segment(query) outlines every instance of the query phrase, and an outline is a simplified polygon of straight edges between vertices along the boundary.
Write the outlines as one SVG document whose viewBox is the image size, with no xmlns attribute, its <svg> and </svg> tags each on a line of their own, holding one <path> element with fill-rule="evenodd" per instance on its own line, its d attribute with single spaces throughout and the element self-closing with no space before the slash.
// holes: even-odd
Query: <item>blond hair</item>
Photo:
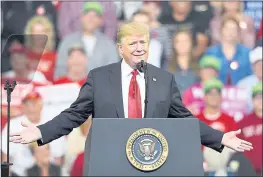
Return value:
<svg viewBox="0 0 263 177">
<path fill-rule="evenodd" d="M 133 35 L 146 35 L 148 41 L 149 41 L 150 35 L 150 30 L 148 25 L 142 23 L 134 22 L 130 22 L 128 23 L 122 24 L 119 28 L 118 32 L 117 33 L 117 43 L 120 44 L 125 37 Z"/>
<path fill-rule="evenodd" d="M 33 16 L 27 23 L 26 27 L 25 28 L 26 39 L 25 44 L 27 48 L 33 48 L 33 43 L 30 36 L 33 35 L 32 32 L 33 27 L 35 24 L 39 24 L 43 25 L 46 31 L 47 38 L 48 36 L 47 43 L 45 49 L 45 51 L 50 51 L 54 50 L 55 46 L 55 37 L 54 26 L 50 20 L 45 16 Z"/>
</svg>

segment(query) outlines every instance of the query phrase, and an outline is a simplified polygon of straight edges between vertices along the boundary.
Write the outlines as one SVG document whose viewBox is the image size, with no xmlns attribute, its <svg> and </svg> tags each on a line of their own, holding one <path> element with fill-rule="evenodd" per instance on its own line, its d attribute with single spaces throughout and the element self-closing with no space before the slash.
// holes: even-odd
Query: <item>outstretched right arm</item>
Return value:
<svg viewBox="0 0 263 177">
<path fill-rule="evenodd" d="M 81 88 L 78 96 L 76 100 L 70 107 L 63 111 L 57 116 L 51 120 L 44 124 L 38 126 L 42 136 L 41 140 L 38 140 L 38 145 L 43 145 L 48 143 L 65 135 L 67 135 L 75 128 L 79 126 L 86 121 L 88 117 L 92 114 L 93 110 L 93 74 L 91 70 L 88 75 L 87 81 L 85 83 Z"/>
</svg>

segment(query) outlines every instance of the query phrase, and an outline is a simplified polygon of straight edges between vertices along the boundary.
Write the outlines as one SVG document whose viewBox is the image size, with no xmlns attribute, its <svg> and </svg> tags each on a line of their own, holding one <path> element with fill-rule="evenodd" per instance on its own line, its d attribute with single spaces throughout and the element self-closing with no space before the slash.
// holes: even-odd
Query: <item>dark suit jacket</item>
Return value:
<svg viewBox="0 0 263 177">
<path fill-rule="evenodd" d="M 121 62 L 116 63 L 94 69 L 89 72 L 87 80 L 80 90 L 79 95 L 75 102 L 67 109 L 62 112 L 52 120 L 42 125 L 38 126 L 42 135 L 42 141 L 38 140 L 38 144 L 40 145 L 48 143 L 64 135 L 68 135 L 72 130 L 74 128 L 79 126 L 92 114 L 93 118 L 124 118 L 124 115 L 121 80 Z M 152 65 L 148 64 L 148 85 L 149 83 L 148 95 L 147 118 L 184 118 L 193 117 L 193 115 L 186 109 L 181 100 L 181 96 L 178 90 L 176 82 L 173 75 L 163 70 Z M 202 122 L 200 122 L 200 127 L 201 143 L 217 151 L 221 152 L 223 148 L 221 144 L 223 133 L 211 128 Z M 157 81 L 152 81 L 154 77 Z"/>
</svg>

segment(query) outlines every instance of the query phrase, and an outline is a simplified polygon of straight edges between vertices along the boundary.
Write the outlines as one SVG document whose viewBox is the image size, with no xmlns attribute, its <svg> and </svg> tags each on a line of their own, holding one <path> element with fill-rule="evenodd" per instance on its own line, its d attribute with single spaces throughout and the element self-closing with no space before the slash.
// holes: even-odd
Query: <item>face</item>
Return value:
<svg viewBox="0 0 263 177">
<path fill-rule="evenodd" d="M 222 36 L 222 40 L 227 41 L 231 43 L 236 43 L 238 42 L 239 32 L 239 28 L 237 24 L 233 21 L 230 20 L 226 22 L 223 27 L 221 31 Z"/>
<path fill-rule="evenodd" d="M 181 32 L 181 33 L 176 34 L 174 38 L 174 42 L 173 46 L 176 54 L 180 56 L 185 55 L 189 55 L 191 51 L 192 47 L 192 43 L 191 38 L 189 34 L 185 32 Z"/>
<path fill-rule="evenodd" d="M 143 60 L 147 62 L 148 56 L 149 42 L 146 35 L 130 35 L 132 36 L 127 36 L 123 38 L 120 45 L 118 46 L 120 55 L 124 58 L 124 59 L 131 67 L 136 68 L 136 64 Z"/>
<path fill-rule="evenodd" d="M 21 53 L 13 53 L 11 56 L 11 65 L 12 69 L 16 72 L 22 72 L 28 70 L 28 60 L 26 55 Z"/>
<path fill-rule="evenodd" d="M 84 14 L 83 15 L 81 21 L 82 19 L 82 24 L 84 31 L 90 32 L 94 32 L 102 23 L 102 17 L 101 17 L 94 11 L 89 11 Z"/>
<path fill-rule="evenodd" d="M 23 104 L 23 109 L 24 113 L 28 118 L 29 120 L 33 122 L 37 121 L 39 120 L 34 120 L 37 118 L 38 119 L 42 109 L 42 100 L 40 99 L 34 99 L 36 100 L 29 99 L 31 100 L 26 100 Z"/>
<path fill-rule="evenodd" d="M 181 2 L 175 1 L 169 1 L 170 6 L 172 7 L 173 11 L 176 11 L 178 13 L 186 14 L 190 11 L 191 7 L 191 2 L 189 1 L 179 1 Z"/>
<path fill-rule="evenodd" d="M 44 145 L 42 146 L 34 147 L 33 154 L 34 152 L 34 156 L 37 162 L 43 165 L 48 165 L 49 163 L 50 154 L 49 145 Z"/>
<path fill-rule="evenodd" d="M 206 93 L 204 98 L 206 106 L 207 107 L 220 108 L 221 102 L 221 93 L 216 89 L 212 89 L 207 93 Z"/>
<path fill-rule="evenodd" d="M 226 12 L 238 12 L 238 11 L 240 7 L 240 2 L 238 1 L 224 1 L 223 3 L 222 1 L 223 7 L 224 8 Z"/>
<path fill-rule="evenodd" d="M 252 100 L 253 102 L 253 106 L 255 110 L 260 111 L 262 112 L 263 108 L 262 110 L 262 94 L 260 94 L 256 95 Z"/>
<path fill-rule="evenodd" d="M 253 64 L 253 69 L 255 74 L 258 78 L 262 78 L 262 63 L 263 65 L 262 61 L 261 59 L 261 61 L 257 61 L 257 62 Z"/>
<path fill-rule="evenodd" d="M 150 24 L 150 20 L 149 17 L 143 14 L 138 14 L 134 16 L 132 21 L 134 22 L 141 23 L 149 25 Z"/>
<path fill-rule="evenodd" d="M 201 69 L 200 70 L 200 77 L 202 82 L 204 82 L 213 78 L 216 78 L 218 75 L 217 71 L 215 69 L 211 68 L 203 68 Z"/>
<path fill-rule="evenodd" d="M 32 38 L 33 44 L 40 47 L 42 46 L 43 47 L 43 51 L 46 44 L 47 40 L 48 36 L 47 38 L 47 32 L 44 26 L 45 25 L 43 25 L 39 23 L 35 24 L 32 28 Z"/>
<path fill-rule="evenodd" d="M 147 2 L 149 3 L 144 3 L 143 7 L 142 8 L 143 10 L 149 14 L 150 14 L 151 19 L 154 20 L 155 20 L 159 17 L 160 13 L 160 7 L 154 2 Z"/>
<path fill-rule="evenodd" d="M 73 50 L 69 56 L 68 59 L 68 69 L 71 73 L 72 72 L 76 74 L 79 73 L 84 73 L 82 72 L 86 70 L 87 63 L 87 60 L 86 55 L 84 55 L 81 51 L 77 50 Z"/>
</svg>

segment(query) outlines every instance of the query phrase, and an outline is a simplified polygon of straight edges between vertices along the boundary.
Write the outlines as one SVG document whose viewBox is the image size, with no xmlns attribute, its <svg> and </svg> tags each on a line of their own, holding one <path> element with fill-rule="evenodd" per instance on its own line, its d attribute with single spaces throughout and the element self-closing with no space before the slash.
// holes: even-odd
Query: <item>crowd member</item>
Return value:
<svg viewBox="0 0 263 177">
<path fill-rule="evenodd" d="M 262 38 L 263 40 L 262 33 L 262 23 L 263 23 L 261 19 L 260 26 L 257 36 L 257 44 L 255 45 L 260 46 L 262 47 Z"/>
<path fill-rule="evenodd" d="M 10 36 L 15 35 L 17 36 L 16 40 L 18 40 L 22 43 L 24 41 L 23 36 L 25 27 L 29 19 L 36 15 L 44 15 L 48 17 L 51 21 L 51 23 L 55 25 L 57 22 L 57 11 L 55 5 L 52 1 L 6 1 L 1 3 L 3 10 L 3 23 L 5 24 L 3 28 L 3 32 L 2 34 L 5 38 L 9 38 Z M 55 34 L 57 30 L 57 26 L 53 26 L 55 27 Z"/>
<path fill-rule="evenodd" d="M 203 87 L 204 91 L 204 108 L 198 116 L 197 114 L 197 118 L 202 121 L 214 128 L 223 132 L 235 131 L 237 128 L 237 126 L 233 118 L 228 115 L 221 110 L 222 98 L 222 94 L 223 85 L 221 81 L 217 79 L 213 78 L 205 82 Z"/>
<path fill-rule="evenodd" d="M 29 62 L 27 52 L 23 45 L 18 42 L 13 42 L 13 43 L 9 50 L 10 55 L 10 59 L 11 65 L 12 70 L 6 72 L 1 76 L 4 78 L 20 80 L 22 81 L 29 82 L 33 81 L 37 83 L 45 84 L 48 82 L 46 78 L 43 73 L 35 70 L 30 70 L 29 66 Z"/>
<path fill-rule="evenodd" d="M 263 31 L 262 33 L 263 29 L 262 30 L 263 26 L 262 28 L 263 24 L 261 23 L 263 23 L 261 18 L 260 26 L 257 34 L 257 39 L 262 39 L 262 35 Z"/>
<path fill-rule="evenodd" d="M 172 8 L 172 13 L 168 16 L 164 18 L 160 17 L 160 22 L 168 29 L 170 36 L 174 36 L 172 35 L 177 31 L 181 29 L 188 29 L 192 34 L 193 39 L 194 49 L 193 55 L 195 59 L 199 59 L 199 58 L 205 51 L 208 45 L 208 38 L 207 34 L 208 26 L 208 22 L 200 18 L 200 15 L 193 10 L 192 7 L 192 2 L 188 1 L 181 2 L 177 1 L 169 1 L 169 3 Z"/>
<path fill-rule="evenodd" d="M 255 26 L 252 18 L 248 16 L 245 15 L 242 10 L 242 3 L 244 2 L 238 1 L 225 1 L 223 2 L 222 3 L 222 7 L 223 7 L 221 15 L 218 15 L 213 18 L 210 25 L 212 41 L 212 44 L 216 44 L 219 43 L 221 38 L 220 27 L 223 22 L 223 19 L 227 17 L 231 17 L 236 19 L 240 28 L 239 42 L 249 48 L 253 48 L 255 46 L 256 38 L 255 34 L 256 32 Z"/>
<path fill-rule="evenodd" d="M 41 95 L 37 91 L 33 91 L 28 94 L 24 98 L 22 103 L 24 115 L 15 118 L 10 121 L 10 133 L 15 131 L 22 130 L 26 127 L 29 122 L 38 125 L 46 122 L 50 120 L 50 116 L 46 116 L 45 114 L 47 110 L 43 110 L 43 104 Z M 10 143 L 10 160 L 13 164 L 10 169 L 11 172 L 19 176 L 26 176 L 26 170 L 34 165 L 34 159 L 28 145 L 12 143 Z M 62 165 L 63 161 L 63 156 L 65 155 L 65 151 L 66 141 L 65 137 L 62 137 L 57 140 L 51 143 L 50 142 L 51 159 L 54 163 L 58 165 Z M 2 132 L 2 157 L 5 162 L 7 155 L 7 127 L 6 125 Z M 21 122 L 23 123 L 23 127 L 21 126 Z"/>
<path fill-rule="evenodd" d="M 252 88 L 252 95 L 253 111 L 249 114 L 242 120 L 238 123 L 239 128 L 242 129 L 241 137 L 245 140 L 247 140 L 254 144 L 254 148 L 252 151 L 246 152 L 244 153 L 247 157 L 252 163 L 258 175 L 262 175 L 262 110 L 263 112 L 262 103 L 262 82 L 261 82 L 257 84 Z"/>
<path fill-rule="evenodd" d="M 233 117 L 231 117 L 225 113 L 221 111 L 222 97 L 222 92 L 223 86 L 222 82 L 215 78 L 206 81 L 203 88 L 204 92 L 204 109 L 202 110 L 200 114 L 196 115 L 197 118 L 213 128 L 223 132 L 234 131 L 238 130 L 237 129 L 237 125 L 235 122 Z M 217 170 L 221 169 L 225 167 L 232 151 L 228 148 L 224 149 L 223 153 L 219 155 L 218 153 L 214 152 L 209 149 L 205 147 L 204 147 L 203 151 L 205 163 L 206 163 L 208 168 L 213 168 L 213 170 Z"/>
<path fill-rule="evenodd" d="M 84 152 L 83 152 L 79 154 L 73 164 L 70 174 L 70 176 L 83 176 L 84 159 L 84 157 L 85 156 Z"/>
<path fill-rule="evenodd" d="M 221 65 L 218 59 L 212 56 L 208 56 L 204 55 L 200 60 L 199 65 L 199 69 L 200 82 L 194 84 L 183 92 L 182 96 L 182 100 L 185 106 L 195 115 L 199 114 L 201 110 L 202 110 L 204 106 L 203 95 L 203 86 L 205 82 L 213 78 L 217 78 L 218 77 L 218 73 L 221 67 Z"/>
<path fill-rule="evenodd" d="M 217 57 L 221 63 L 221 69 L 219 73 L 219 77 L 222 82 L 226 85 L 236 85 L 238 81 L 239 81 L 245 77 L 252 74 L 252 69 L 250 65 L 249 59 L 249 55 L 250 49 L 239 43 L 240 31 L 239 22 L 235 18 L 231 17 L 227 17 L 222 21 L 220 35 L 221 33 L 220 43 L 216 45 L 209 47 L 206 54 Z"/>
<path fill-rule="evenodd" d="M 141 10 L 148 13 L 150 18 L 150 22 L 149 24 L 151 31 L 151 37 L 152 39 L 156 39 L 161 42 L 164 51 L 165 59 L 162 63 L 161 66 L 162 66 L 171 58 L 172 54 L 172 47 L 170 44 L 169 39 L 170 41 L 169 35 L 167 29 L 163 27 L 159 20 L 159 17 L 161 13 L 160 1 L 144 1 L 143 5 L 141 8 Z"/>
<path fill-rule="evenodd" d="M 250 98 L 252 91 L 252 87 L 256 85 L 258 83 L 263 81 L 262 70 L 262 47 L 258 47 L 256 48 L 250 52 L 249 59 L 250 57 L 250 61 L 253 67 L 254 74 L 251 75 L 246 77 L 238 82 L 237 85 L 237 86 L 241 88 L 245 88 L 247 91 L 247 95 L 249 95 L 248 104 L 248 112 L 252 110 L 252 101 Z"/>
<path fill-rule="evenodd" d="M 148 58 L 147 63 L 149 63 L 155 66 L 160 68 L 161 67 L 163 52 L 163 47 L 161 43 L 156 39 L 150 38 L 149 45 L 149 54 Z M 138 11 L 132 16 L 131 21 L 135 22 L 142 23 L 149 25 L 150 25 L 150 18 L 149 14 L 143 11 Z"/>
<path fill-rule="evenodd" d="M 221 16 L 223 7 L 222 6 L 222 1 L 216 1 L 210 0 L 209 3 L 212 9 L 213 17 L 210 22 L 209 26 L 210 24 L 211 26 L 211 22 L 213 19 L 214 18 L 220 16 Z"/>
<path fill-rule="evenodd" d="M 49 82 L 53 82 L 54 73 L 55 67 L 56 54 L 55 50 L 56 44 L 56 36 L 54 28 L 54 26 L 50 20 L 45 16 L 33 16 L 27 23 L 25 30 L 25 47 L 27 48 L 30 67 L 33 70 L 37 70 L 43 73 Z"/>
<path fill-rule="evenodd" d="M 54 84 L 60 84 L 76 82 L 77 83 L 81 86 L 86 82 L 87 70 L 87 57 L 84 49 L 82 45 L 80 44 L 73 44 L 71 48 L 69 49 L 68 53 L 67 70 L 67 74 L 64 76 L 59 77 L 58 79 L 54 81 Z"/>
<path fill-rule="evenodd" d="M 103 9 L 100 3 L 96 2 L 86 2 L 83 7 L 83 12 L 81 18 L 83 28 L 81 32 L 77 32 L 69 35 L 65 37 L 62 41 L 59 46 L 57 59 L 56 64 L 55 77 L 57 78 L 61 76 L 66 75 L 67 61 L 66 63 L 67 57 L 67 52 L 71 45 L 76 43 L 80 43 L 84 46 L 86 54 L 89 59 L 89 63 L 87 72 L 94 68 L 102 66 L 108 64 L 116 62 L 120 59 L 117 53 L 117 49 L 113 41 L 109 39 L 106 35 L 99 31 L 98 27 L 100 27 L 102 23 Z"/>
<path fill-rule="evenodd" d="M 50 145 L 46 145 L 39 147 L 38 147 L 37 143 L 32 143 L 30 146 L 30 150 L 34 157 L 35 161 L 34 165 L 28 169 L 27 170 L 27 176 L 61 176 L 61 171 L 60 166 L 57 165 L 51 162 L 50 159 L 51 152 L 50 151 Z"/>
<path fill-rule="evenodd" d="M 59 37 L 62 39 L 73 33 L 83 30 L 81 28 L 82 25 L 80 19 L 82 15 L 82 9 L 86 1 L 62 1 L 61 3 L 60 1 L 60 6 L 58 12 L 58 21 Z M 101 0 L 99 1 L 101 4 L 104 12 L 103 15 L 102 30 L 106 36 L 108 36 L 111 40 L 115 40 L 117 28 L 117 25 L 116 8 L 113 1 L 109 0 L 105 1 Z M 89 21 L 89 19 L 84 19 L 87 24 Z M 87 2 L 91 2 L 93 1 L 89 1 Z"/>
<path fill-rule="evenodd" d="M 72 169 L 76 173 L 82 174 L 83 170 L 82 170 L 78 172 L 80 169 L 76 169 L 76 166 L 75 161 L 78 161 L 79 158 L 79 154 L 84 153 L 86 138 L 88 135 L 91 125 L 92 121 L 90 116 L 89 119 L 83 123 L 80 127 L 73 130 L 68 136 L 68 141 L 66 154 L 65 159 L 65 167 L 67 175 L 72 173 Z M 83 161 L 81 164 L 83 165 Z M 75 145 L 78 144 L 78 146 Z M 83 175 L 78 175 L 81 176 Z"/>
<path fill-rule="evenodd" d="M 124 22 L 129 21 L 131 21 L 130 20 L 134 13 L 138 11 L 142 6 L 143 5 L 143 1 L 114 1 L 115 7 L 116 5 L 116 10 L 117 16 L 119 23 L 119 25 Z"/>
<path fill-rule="evenodd" d="M 193 48 L 191 34 L 189 31 L 179 31 L 174 35 L 173 40 L 173 44 L 174 54 L 171 60 L 169 61 L 168 66 L 168 70 L 169 72 L 174 74 L 176 80 L 180 91 L 182 93 L 189 87 L 198 81 L 198 76 L 197 78 L 198 72 L 198 63 L 195 59 L 194 61 L 192 50 Z"/>
</svg>

